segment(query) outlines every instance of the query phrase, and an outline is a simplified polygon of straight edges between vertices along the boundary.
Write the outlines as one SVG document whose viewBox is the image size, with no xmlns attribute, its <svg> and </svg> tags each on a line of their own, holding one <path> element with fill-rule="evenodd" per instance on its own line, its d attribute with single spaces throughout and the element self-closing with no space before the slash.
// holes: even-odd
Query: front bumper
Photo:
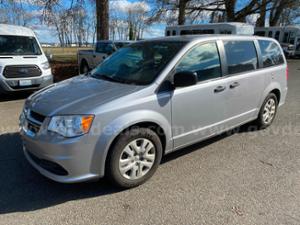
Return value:
<svg viewBox="0 0 300 225">
<path fill-rule="evenodd" d="M 38 133 L 36 136 L 28 135 L 26 131 L 21 127 L 20 132 L 23 142 L 23 148 L 25 156 L 31 165 L 43 175 L 55 181 L 63 183 L 72 183 L 81 182 L 89 180 L 95 180 L 101 177 L 96 171 L 92 171 L 92 166 L 91 166 L 94 149 L 91 138 L 87 136 L 83 136 L 75 138 L 66 139 L 61 137 L 56 137 L 52 135 L 44 135 L 39 136 Z M 52 169 L 51 166 L 56 167 L 57 170 Z M 47 166 L 43 165 L 46 161 Z"/>
<path fill-rule="evenodd" d="M 36 90 L 41 89 L 52 84 L 53 82 L 53 77 L 50 73 L 50 75 L 47 75 L 36 78 L 37 77 L 31 78 L 24 78 L 16 79 L 18 78 L 12 79 L 4 79 L 4 78 L 0 76 L 0 92 L 7 93 L 13 92 L 17 92 L 29 90 Z M 31 80 L 32 84 L 32 85 L 23 87 L 19 85 L 19 81 L 22 80 Z"/>
</svg>

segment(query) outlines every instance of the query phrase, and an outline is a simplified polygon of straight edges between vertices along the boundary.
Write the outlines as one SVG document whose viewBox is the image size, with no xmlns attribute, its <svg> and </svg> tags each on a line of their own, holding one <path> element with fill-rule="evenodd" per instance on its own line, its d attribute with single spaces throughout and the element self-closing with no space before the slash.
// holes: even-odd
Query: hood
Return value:
<svg viewBox="0 0 300 225">
<path fill-rule="evenodd" d="M 28 55 L 24 56 L 8 55 L 0 55 L 0 67 L 4 67 L 3 68 L 8 65 L 36 65 L 40 66 L 40 64 L 45 62 L 48 61 L 45 55 L 41 54 L 43 55 Z"/>
<path fill-rule="evenodd" d="M 30 96 L 26 102 L 26 106 L 36 112 L 46 116 L 50 116 L 60 114 L 82 114 L 91 113 L 96 107 L 112 101 L 132 93 L 143 88 L 143 86 L 137 86 L 111 82 L 82 75 L 50 86 Z"/>
</svg>

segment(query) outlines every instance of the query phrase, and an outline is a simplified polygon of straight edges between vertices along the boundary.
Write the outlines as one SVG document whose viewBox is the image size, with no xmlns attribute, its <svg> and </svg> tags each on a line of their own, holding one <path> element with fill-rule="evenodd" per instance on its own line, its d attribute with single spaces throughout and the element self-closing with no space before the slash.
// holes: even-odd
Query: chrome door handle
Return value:
<svg viewBox="0 0 300 225">
<path fill-rule="evenodd" d="M 223 91 L 227 88 L 224 86 L 219 86 L 215 88 L 214 91 L 216 93 L 218 93 Z"/>
<path fill-rule="evenodd" d="M 230 88 L 232 89 L 239 86 L 240 84 L 237 82 L 233 82 L 235 83 L 230 84 Z"/>
</svg>

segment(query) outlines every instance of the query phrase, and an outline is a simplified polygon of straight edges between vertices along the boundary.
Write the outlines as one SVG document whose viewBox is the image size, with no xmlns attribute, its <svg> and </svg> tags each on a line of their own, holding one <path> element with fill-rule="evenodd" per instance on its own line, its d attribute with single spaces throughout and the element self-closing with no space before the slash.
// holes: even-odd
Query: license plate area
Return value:
<svg viewBox="0 0 300 225">
<path fill-rule="evenodd" d="M 23 86 L 21 87 L 27 86 L 31 86 L 32 84 L 32 80 L 19 80 L 19 86 Z"/>
</svg>

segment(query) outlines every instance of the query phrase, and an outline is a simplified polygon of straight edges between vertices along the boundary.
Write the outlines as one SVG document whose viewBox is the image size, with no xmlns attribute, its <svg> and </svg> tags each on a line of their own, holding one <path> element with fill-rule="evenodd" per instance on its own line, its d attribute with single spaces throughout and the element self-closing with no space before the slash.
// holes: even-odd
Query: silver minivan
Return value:
<svg viewBox="0 0 300 225">
<path fill-rule="evenodd" d="M 26 101 L 20 119 L 20 130 L 24 145 L 24 152 L 27 159 L 40 173 L 53 180 L 66 183 L 80 182 L 107 176 L 117 185 L 128 188 L 142 184 L 152 176 L 160 163 L 162 156 L 171 152 L 221 133 L 251 121 L 255 122 L 258 128 L 266 128 L 273 122 L 278 107 L 284 104 L 287 92 L 287 64 L 282 49 L 276 40 L 268 38 L 227 35 L 166 37 L 137 42 L 119 50 L 106 59 L 103 63 L 89 73 L 50 86 L 30 96 Z"/>
</svg>

